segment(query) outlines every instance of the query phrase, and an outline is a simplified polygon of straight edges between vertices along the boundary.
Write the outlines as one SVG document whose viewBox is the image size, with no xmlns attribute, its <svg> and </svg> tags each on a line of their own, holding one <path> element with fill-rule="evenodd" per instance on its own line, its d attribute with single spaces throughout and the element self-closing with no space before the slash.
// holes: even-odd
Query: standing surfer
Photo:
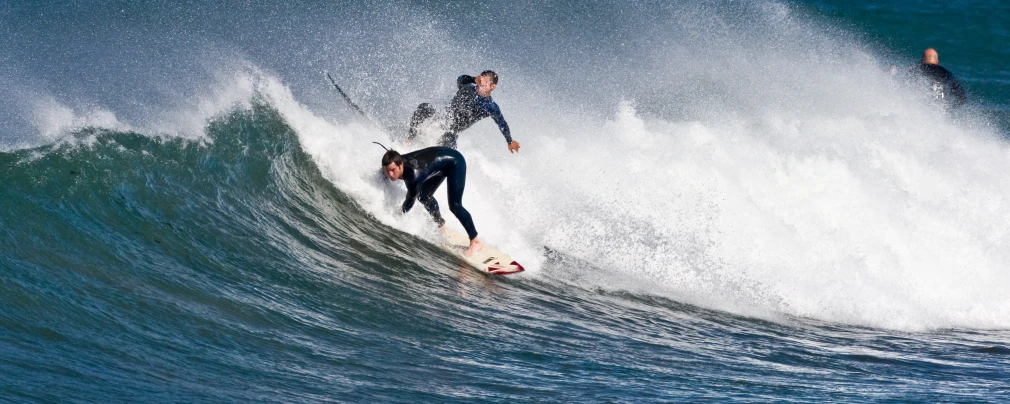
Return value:
<svg viewBox="0 0 1010 404">
<path fill-rule="evenodd" d="M 498 126 L 504 138 L 511 153 L 517 153 L 520 147 L 519 142 L 513 140 L 507 123 L 502 115 L 499 107 L 491 97 L 491 92 L 497 87 L 498 77 L 494 71 L 488 70 L 475 77 L 464 75 L 459 76 L 457 80 L 458 91 L 447 108 L 446 123 L 447 130 L 440 139 L 439 145 L 456 149 L 458 134 L 482 119 L 490 116 Z M 417 126 L 437 114 L 435 109 L 430 103 L 421 103 L 411 117 L 408 139 L 414 139 L 417 135 Z"/>
<path fill-rule="evenodd" d="M 405 214 L 413 207 L 415 199 L 419 200 L 440 227 L 444 227 L 445 221 L 441 216 L 437 202 L 432 195 L 444 180 L 448 179 L 447 190 L 450 211 L 455 215 L 465 229 L 470 240 L 469 246 L 464 253 L 465 256 L 471 256 L 483 248 L 469 212 L 462 205 L 462 195 L 464 190 L 466 177 L 466 162 L 462 155 L 456 150 L 446 147 L 430 147 L 402 155 L 394 150 L 387 150 L 381 161 L 384 173 L 391 181 L 404 180 L 407 190 L 406 198 L 402 205 L 402 210 Z"/>
</svg>

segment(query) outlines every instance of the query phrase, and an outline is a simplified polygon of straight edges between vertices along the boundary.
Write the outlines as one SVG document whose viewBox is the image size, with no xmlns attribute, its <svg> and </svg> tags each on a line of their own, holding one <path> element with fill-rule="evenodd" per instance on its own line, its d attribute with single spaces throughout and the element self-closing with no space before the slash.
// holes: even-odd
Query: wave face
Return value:
<svg viewBox="0 0 1010 404">
<path fill-rule="evenodd" d="M 967 109 L 949 114 L 886 70 L 908 62 L 824 16 L 884 24 L 868 5 L 594 3 L 410 3 L 256 5 L 241 2 L 210 5 L 0 5 L 8 42 L 0 46 L 0 91 L 9 101 L 0 111 L 0 398 L 12 401 L 342 402 L 776 400 L 997 400 L 1007 389 L 1010 272 L 1005 267 L 1010 188 L 1003 72 L 983 68 L 1004 49 L 978 52 L 960 76 L 975 97 Z M 417 146 L 397 142 L 409 113 L 419 102 L 449 100 L 456 74 L 495 68 L 503 79 L 495 95 L 523 149 L 509 156 L 493 123 L 479 123 L 459 140 L 469 168 L 465 200 L 483 239 L 511 253 L 529 269 L 524 275 L 488 278 L 466 268 L 434 245 L 436 231 L 423 210 L 396 214 L 404 190 L 378 176 L 379 141 L 405 151 Z M 373 119 L 362 119 L 346 108 L 319 73 L 330 70 Z"/>
</svg>

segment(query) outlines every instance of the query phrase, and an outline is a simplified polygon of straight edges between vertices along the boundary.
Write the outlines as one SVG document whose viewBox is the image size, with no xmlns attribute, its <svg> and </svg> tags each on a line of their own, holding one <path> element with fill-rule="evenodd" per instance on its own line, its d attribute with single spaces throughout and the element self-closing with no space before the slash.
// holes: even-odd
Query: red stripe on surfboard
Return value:
<svg viewBox="0 0 1010 404">
<path fill-rule="evenodd" d="M 488 273 L 498 275 L 505 275 L 517 273 L 522 272 L 525 270 L 523 266 L 515 261 L 513 261 L 507 266 L 503 266 L 497 263 L 493 265 L 488 265 Z M 490 269 L 493 267 L 498 267 L 495 269 Z"/>
</svg>

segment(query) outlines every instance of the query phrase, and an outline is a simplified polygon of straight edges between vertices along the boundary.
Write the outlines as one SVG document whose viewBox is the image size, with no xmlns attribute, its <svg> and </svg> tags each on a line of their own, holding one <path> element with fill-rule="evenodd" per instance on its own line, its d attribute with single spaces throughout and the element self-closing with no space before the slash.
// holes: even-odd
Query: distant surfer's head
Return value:
<svg viewBox="0 0 1010 404">
<path fill-rule="evenodd" d="M 477 87 L 477 91 L 478 95 L 485 97 L 489 96 L 491 92 L 495 89 L 498 82 L 498 76 L 494 71 L 486 70 L 474 79 Z"/>
<path fill-rule="evenodd" d="M 384 173 L 392 182 L 400 179 L 403 173 L 403 158 L 396 150 L 388 150 L 383 156 L 381 161 Z"/>
<path fill-rule="evenodd" d="M 935 49 L 931 48 L 927 48 L 923 54 L 922 63 L 935 65 L 938 64 L 938 54 Z"/>
</svg>

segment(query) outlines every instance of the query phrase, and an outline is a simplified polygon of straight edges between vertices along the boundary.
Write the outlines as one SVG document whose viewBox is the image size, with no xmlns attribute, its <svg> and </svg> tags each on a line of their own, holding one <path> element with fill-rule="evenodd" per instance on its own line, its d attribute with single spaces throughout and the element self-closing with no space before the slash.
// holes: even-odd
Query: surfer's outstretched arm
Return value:
<svg viewBox="0 0 1010 404">
<path fill-rule="evenodd" d="M 402 212 L 405 213 L 409 212 L 412 208 L 414 204 L 416 197 L 416 192 L 412 189 L 408 189 L 406 197 L 402 205 Z"/>
<path fill-rule="evenodd" d="M 473 79 L 475 84 L 477 97 L 474 100 L 479 108 L 483 110 L 485 116 L 490 116 L 498 126 L 506 142 L 507 146 L 511 153 L 519 152 L 520 144 L 512 139 L 509 127 L 498 105 L 491 98 L 492 91 L 497 87 L 498 79 L 498 75 L 494 71 L 488 70 L 483 72 L 477 77 Z"/>
<path fill-rule="evenodd" d="M 505 139 L 507 145 L 511 145 L 513 142 L 508 125 L 500 110 L 499 106 L 495 103 L 490 103 L 487 108 L 490 115 L 499 128 L 502 134 Z"/>
</svg>

